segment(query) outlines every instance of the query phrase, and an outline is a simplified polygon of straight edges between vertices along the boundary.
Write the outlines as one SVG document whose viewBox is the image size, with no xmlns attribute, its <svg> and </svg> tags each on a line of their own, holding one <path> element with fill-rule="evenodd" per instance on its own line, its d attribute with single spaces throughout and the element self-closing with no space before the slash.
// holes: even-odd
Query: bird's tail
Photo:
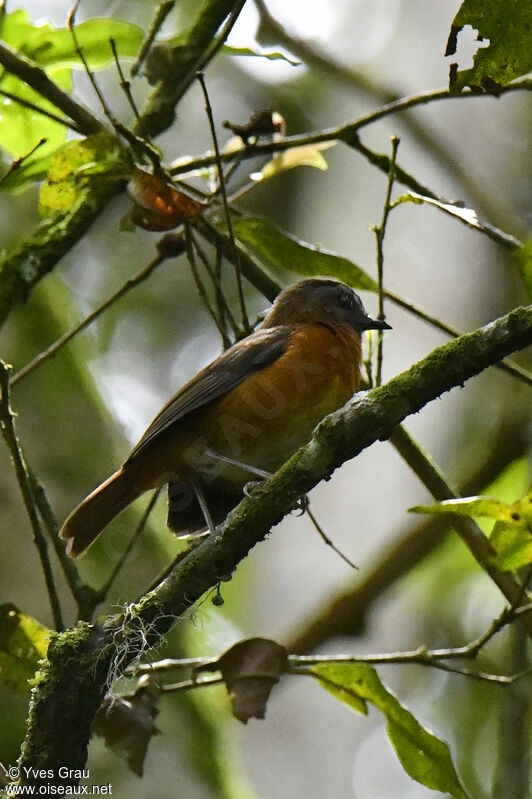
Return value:
<svg viewBox="0 0 532 799">
<path fill-rule="evenodd" d="M 135 485 L 135 481 L 121 469 L 112 475 L 96 489 L 77 507 L 73 510 L 64 523 L 60 531 L 60 536 L 67 540 L 67 554 L 74 557 L 80 554 L 89 547 L 109 523 L 140 494 Z"/>
</svg>

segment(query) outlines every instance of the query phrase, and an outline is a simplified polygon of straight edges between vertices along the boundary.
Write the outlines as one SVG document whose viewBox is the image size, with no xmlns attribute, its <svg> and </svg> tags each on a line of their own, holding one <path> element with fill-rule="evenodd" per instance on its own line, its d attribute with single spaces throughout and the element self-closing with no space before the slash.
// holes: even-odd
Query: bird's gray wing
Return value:
<svg viewBox="0 0 532 799">
<path fill-rule="evenodd" d="M 217 359 L 201 371 L 172 398 L 155 418 L 133 450 L 130 457 L 137 456 L 141 450 L 163 432 L 185 416 L 227 393 L 239 384 L 251 373 L 259 371 L 272 363 L 284 353 L 290 338 L 291 328 L 287 326 L 278 326 L 267 329 L 260 329 L 231 347 Z"/>
</svg>

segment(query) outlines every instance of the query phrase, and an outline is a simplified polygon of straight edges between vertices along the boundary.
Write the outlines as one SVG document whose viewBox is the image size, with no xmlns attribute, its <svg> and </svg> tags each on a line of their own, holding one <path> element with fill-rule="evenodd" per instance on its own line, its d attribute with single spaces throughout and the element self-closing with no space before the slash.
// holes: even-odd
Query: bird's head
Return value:
<svg viewBox="0 0 532 799">
<path fill-rule="evenodd" d="M 262 327 L 268 328 L 280 325 L 292 325 L 311 322 L 329 325 L 348 325 L 360 332 L 372 329 L 382 330 L 391 328 L 385 321 L 372 319 L 366 312 L 359 296 L 352 288 L 341 282 L 326 278 L 311 278 L 299 282 L 282 291 L 277 297 L 272 307 L 265 317 Z"/>
</svg>

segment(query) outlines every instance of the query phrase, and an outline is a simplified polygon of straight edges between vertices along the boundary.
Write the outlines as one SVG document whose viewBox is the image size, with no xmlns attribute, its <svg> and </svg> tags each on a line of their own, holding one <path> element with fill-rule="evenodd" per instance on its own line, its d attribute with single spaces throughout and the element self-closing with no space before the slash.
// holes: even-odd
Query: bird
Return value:
<svg viewBox="0 0 532 799">
<path fill-rule="evenodd" d="M 360 389 L 362 356 L 361 335 L 364 331 L 392 329 L 386 321 L 369 317 L 358 294 L 349 286 L 333 278 L 307 278 L 281 291 L 258 328 L 229 348 L 180 389 L 155 418 L 121 467 L 83 500 L 68 516 L 60 531 L 70 556 L 82 554 L 121 511 L 146 491 L 168 485 L 168 527 L 181 538 L 207 529 L 212 531 L 240 501 L 251 476 L 264 476 L 275 471 L 301 446 L 310 439 L 314 428 L 323 418 L 345 404 Z"/>
</svg>

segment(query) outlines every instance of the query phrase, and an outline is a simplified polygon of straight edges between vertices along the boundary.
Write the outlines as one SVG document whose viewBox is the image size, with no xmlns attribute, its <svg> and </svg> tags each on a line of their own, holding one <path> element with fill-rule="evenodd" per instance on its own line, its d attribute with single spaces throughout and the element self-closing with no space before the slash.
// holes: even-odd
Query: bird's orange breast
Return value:
<svg viewBox="0 0 532 799">
<path fill-rule="evenodd" d="M 343 405 L 359 388 L 360 378 L 361 344 L 358 332 L 346 326 L 333 328 L 317 323 L 296 326 L 285 351 L 274 363 L 251 375 L 203 412 L 198 419 L 196 440 L 198 454 L 194 454 L 194 435 L 189 448 L 187 460 L 209 482 L 240 488 L 253 477 L 245 470 L 225 464 L 209 456 L 206 460 L 201 453 L 206 441 L 211 450 L 262 470 L 275 471 L 292 453 L 309 439 L 313 429 L 322 418 Z"/>
</svg>

